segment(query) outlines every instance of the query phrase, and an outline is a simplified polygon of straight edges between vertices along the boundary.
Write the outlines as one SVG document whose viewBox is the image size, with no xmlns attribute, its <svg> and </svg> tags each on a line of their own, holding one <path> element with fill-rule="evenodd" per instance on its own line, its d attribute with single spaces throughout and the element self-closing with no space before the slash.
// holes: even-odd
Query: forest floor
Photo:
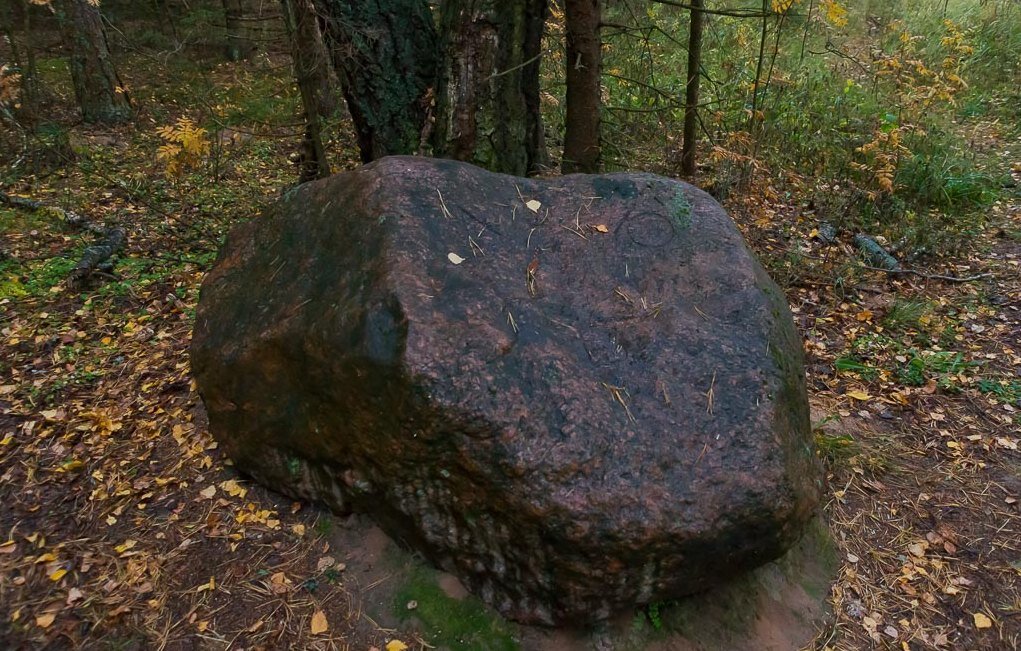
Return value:
<svg viewBox="0 0 1021 651">
<path fill-rule="evenodd" d="M 247 97 L 231 97 L 211 91 L 201 104 L 187 105 L 175 71 L 135 89 L 139 126 L 105 129 L 75 126 L 71 135 L 77 158 L 3 190 L 76 211 L 98 224 L 116 224 L 128 230 L 128 246 L 111 277 L 73 291 L 64 280 L 93 236 L 58 221 L 51 212 L 0 208 L 0 245 L 10 258 L 0 263 L 0 641 L 5 648 L 309 648 L 430 648 L 414 631 L 386 629 L 368 617 L 346 586 L 346 560 L 360 551 L 336 546 L 335 517 L 309 504 L 294 503 L 239 477 L 210 438 L 189 373 L 188 344 L 200 283 L 226 230 L 280 193 L 296 172 L 285 159 L 298 126 L 284 135 L 262 123 L 225 127 L 215 136 L 217 161 L 178 179 L 167 179 L 156 151 L 164 142 L 153 130 L 192 110 L 221 115 L 268 92 L 239 68 L 224 65 L 209 72 L 210 88 L 248 87 Z M 834 281 L 834 269 L 855 262 L 846 241 L 824 244 L 815 234 L 820 216 L 762 180 L 728 205 L 758 254 L 774 262 L 795 251 L 803 263 L 784 282 L 808 352 L 808 376 L 821 453 L 827 461 L 829 488 L 825 510 L 842 558 L 832 595 L 835 617 L 819 632 L 818 649 L 1021 649 L 1021 196 L 1015 186 L 977 220 L 976 232 L 954 256 L 918 263 L 927 274 L 990 275 L 961 284 L 914 275 L 860 270 L 852 284 Z M 965 125 L 988 164 L 1021 180 L 1021 140 L 992 121 Z"/>
</svg>

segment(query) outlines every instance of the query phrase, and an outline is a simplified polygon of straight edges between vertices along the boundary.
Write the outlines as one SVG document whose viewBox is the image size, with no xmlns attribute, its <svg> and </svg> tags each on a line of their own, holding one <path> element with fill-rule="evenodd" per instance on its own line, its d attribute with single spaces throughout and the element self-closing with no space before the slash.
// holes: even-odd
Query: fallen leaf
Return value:
<svg viewBox="0 0 1021 651">
<path fill-rule="evenodd" d="M 35 621 L 36 625 L 44 629 L 49 627 L 55 621 L 56 614 L 52 612 L 47 612 L 49 613 L 44 613 L 36 617 Z"/>
<path fill-rule="evenodd" d="M 67 606 L 71 606 L 78 601 L 79 601 L 84 597 L 84 593 L 79 589 L 75 587 L 73 587 L 69 590 L 66 602 Z"/>
<path fill-rule="evenodd" d="M 305 525 L 300 523 L 292 526 L 291 528 L 293 533 L 294 533 L 298 536 L 304 536 L 305 532 Z"/>
<path fill-rule="evenodd" d="M 400 640 L 392 640 L 386 644 L 385 651 L 406 651 L 409 647 L 405 643 Z"/>
<path fill-rule="evenodd" d="M 871 399 L 871 395 L 866 392 L 858 390 L 850 391 L 845 394 L 849 397 L 861 401 L 866 401 Z"/>
<path fill-rule="evenodd" d="M 57 582 L 67 574 L 67 569 L 61 568 L 54 571 L 51 575 L 50 573 L 49 579 L 54 582 Z"/>
<path fill-rule="evenodd" d="M 199 494 L 205 499 L 211 499 L 215 496 L 216 490 L 216 485 L 209 485 L 208 487 L 202 490 Z"/>
<path fill-rule="evenodd" d="M 457 265 L 461 264 L 465 259 L 455 253 L 451 252 L 452 253 L 448 253 L 448 260 L 454 264 Z"/>
<path fill-rule="evenodd" d="M 318 572 L 322 572 L 325 570 L 334 566 L 336 562 L 335 558 L 330 556 L 321 557 L 318 561 L 316 568 Z"/>
<path fill-rule="evenodd" d="M 114 549 L 118 554 L 122 554 L 127 551 L 133 548 L 137 543 L 137 541 L 132 539 L 127 539 L 123 544 L 115 546 Z"/>
<path fill-rule="evenodd" d="M 984 614 L 979 612 L 973 614 L 974 623 L 976 628 L 980 629 L 991 628 L 993 624 L 992 620 Z"/>
<path fill-rule="evenodd" d="M 526 202 L 526 207 L 530 210 L 537 213 L 541 207 L 542 203 L 537 200 L 532 199 Z M 391 651 L 389 648 L 387 651 Z"/>
<path fill-rule="evenodd" d="M 608 233 L 609 231 L 608 227 L 604 224 L 599 224 L 594 227 L 596 231 L 600 232 L 601 233 Z"/>
<path fill-rule="evenodd" d="M 282 594 L 289 591 L 291 582 L 284 572 L 277 572 L 271 576 L 270 580 L 271 586 L 271 591 L 275 594 Z"/>
<path fill-rule="evenodd" d="M 311 621 L 311 633 L 314 635 L 323 633 L 329 630 L 329 625 L 325 613 L 319 609 L 313 615 Z"/>
</svg>

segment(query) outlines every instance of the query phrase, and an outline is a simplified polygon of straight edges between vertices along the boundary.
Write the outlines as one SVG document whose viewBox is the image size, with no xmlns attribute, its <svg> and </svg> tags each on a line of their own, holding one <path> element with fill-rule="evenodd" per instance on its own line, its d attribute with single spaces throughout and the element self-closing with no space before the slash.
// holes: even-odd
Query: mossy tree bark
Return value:
<svg viewBox="0 0 1021 651">
<path fill-rule="evenodd" d="M 438 60 L 437 33 L 428 4 L 423 0 L 314 0 L 320 16 L 325 18 L 324 35 L 354 123 L 362 160 L 368 162 L 387 155 L 417 153 L 424 139 L 437 72 Z"/>
<path fill-rule="evenodd" d="M 548 164 L 539 103 L 539 70 L 542 32 L 547 10 L 547 0 L 448 0 L 443 5 L 440 19 L 441 51 L 445 54 L 438 85 L 436 119 L 433 141 L 435 155 L 466 161 L 494 171 L 522 175 L 540 170 Z"/>
<path fill-rule="evenodd" d="M 561 166 L 564 173 L 580 172 L 594 173 L 599 171 L 600 156 L 601 60 L 601 43 L 599 30 L 601 19 L 600 0 L 565 0 L 566 36 L 566 83 L 565 134 L 563 158 Z"/>
<path fill-rule="evenodd" d="M 85 122 L 119 123 L 129 120 L 132 114 L 129 98 L 113 64 L 106 39 L 99 8 L 86 0 L 63 0 L 61 4 L 61 22 L 67 39 L 71 47 L 70 69 L 75 92 Z"/>
</svg>

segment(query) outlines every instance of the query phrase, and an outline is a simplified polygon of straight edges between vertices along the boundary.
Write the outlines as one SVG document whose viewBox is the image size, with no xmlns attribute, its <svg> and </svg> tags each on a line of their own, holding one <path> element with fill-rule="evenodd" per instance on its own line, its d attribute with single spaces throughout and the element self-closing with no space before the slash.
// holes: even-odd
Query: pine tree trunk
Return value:
<svg viewBox="0 0 1021 651">
<path fill-rule="evenodd" d="M 244 21 L 245 14 L 243 0 L 222 0 L 226 26 L 226 54 L 228 59 L 232 61 L 240 61 L 251 56 L 255 49 L 255 44 L 248 36 L 248 30 Z"/>
<path fill-rule="evenodd" d="M 322 138 L 322 119 L 333 115 L 338 101 L 339 84 L 333 76 L 312 0 L 281 0 L 284 20 L 291 46 L 294 70 L 306 117 L 306 129 L 301 148 L 301 165 L 299 183 L 328 176 L 330 171 Z"/>
<path fill-rule="evenodd" d="M 297 84 L 301 92 L 306 110 L 311 110 L 322 118 L 330 118 L 335 114 L 341 103 L 340 98 L 341 87 L 332 66 L 329 55 L 319 23 L 313 0 L 281 0 L 284 20 L 290 42 Z"/>
<path fill-rule="evenodd" d="M 601 44 L 599 31 L 601 16 L 599 0 L 565 0 L 566 34 L 566 103 L 564 152 L 561 167 L 564 173 L 580 172 L 591 173 L 598 172 L 600 160 L 601 54 Z"/>
<path fill-rule="evenodd" d="M 539 104 L 539 60 L 543 27 L 547 10 L 546 0 L 446 0 L 440 17 L 441 50 L 445 56 L 437 94 L 436 124 L 433 139 L 435 154 L 469 162 L 494 171 L 522 175 L 539 170 L 547 161 Z"/>
<path fill-rule="evenodd" d="M 366 162 L 391 154 L 413 154 L 419 151 L 425 135 L 439 61 L 436 30 L 428 4 L 423 0 L 314 0 L 319 15 L 327 18 L 324 35 L 354 123 L 362 160 Z"/>
<path fill-rule="evenodd" d="M 698 118 L 697 109 L 699 99 L 699 92 L 702 33 L 704 14 L 701 10 L 704 5 L 704 0 L 691 0 L 687 69 L 685 115 L 683 131 L 682 167 L 682 175 L 689 177 L 694 176 L 696 169 L 697 129 Z"/>
<path fill-rule="evenodd" d="M 71 48 L 70 68 L 75 92 L 85 122 L 119 123 L 129 120 L 132 114 L 130 102 L 112 62 L 98 7 L 85 0 L 63 0 L 62 24 Z"/>
</svg>

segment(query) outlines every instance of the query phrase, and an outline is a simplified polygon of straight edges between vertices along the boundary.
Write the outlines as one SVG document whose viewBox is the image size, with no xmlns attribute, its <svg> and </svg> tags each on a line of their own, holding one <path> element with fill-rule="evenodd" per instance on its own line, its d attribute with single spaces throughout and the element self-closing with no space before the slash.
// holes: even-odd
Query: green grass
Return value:
<svg viewBox="0 0 1021 651">
<path fill-rule="evenodd" d="M 9 298 L 15 299 L 28 296 L 37 297 L 46 295 L 54 288 L 64 282 L 76 264 L 77 257 L 69 257 L 59 256 L 40 261 L 35 261 L 22 265 L 13 261 L 0 263 L 0 299 Z"/>
</svg>

